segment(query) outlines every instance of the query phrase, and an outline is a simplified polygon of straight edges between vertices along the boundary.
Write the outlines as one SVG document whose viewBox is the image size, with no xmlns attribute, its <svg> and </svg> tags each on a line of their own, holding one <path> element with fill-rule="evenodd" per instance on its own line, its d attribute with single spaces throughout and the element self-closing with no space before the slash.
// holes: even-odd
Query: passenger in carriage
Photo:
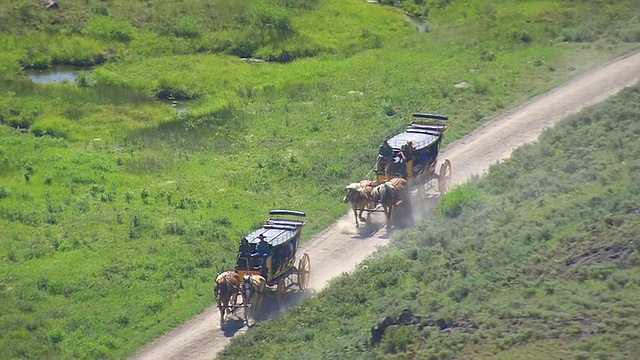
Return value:
<svg viewBox="0 0 640 360">
<path fill-rule="evenodd" d="M 402 145 L 401 149 L 397 154 L 400 159 L 399 164 L 401 176 L 405 179 L 407 179 L 408 174 L 407 173 L 406 166 L 406 162 L 410 161 L 411 158 L 412 146 L 410 141 Z"/>
<path fill-rule="evenodd" d="M 252 249 L 246 237 L 243 237 L 241 241 L 240 240 L 239 251 L 239 256 L 245 256 L 245 257 L 250 255 Z"/>
<path fill-rule="evenodd" d="M 380 147 L 379 146 L 377 163 L 381 162 L 381 161 L 385 163 L 385 174 L 388 180 L 390 169 L 394 162 L 394 153 L 393 149 L 389 144 L 387 140 L 384 140 Z"/>
<path fill-rule="evenodd" d="M 405 154 L 407 161 L 408 161 L 412 160 L 414 156 L 414 150 L 413 143 L 412 141 L 408 141 L 402 146 L 404 152 L 405 150 Z"/>
<path fill-rule="evenodd" d="M 265 236 L 262 234 L 258 235 L 259 241 L 256 248 L 257 252 L 266 256 L 268 255 L 271 249 L 271 245 L 267 242 Z"/>
<path fill-rule="evenodd" d="M 256 247 L 256 251 L 252 255 L 253 258 L 260 258 L 261 260 L 259 266 L 264 277 L 267 271 L 266 266 L 267 259 L 270 254 L 271 249 L 271 245 L 266 240 L 264 234 L 258 235 L 259 241 Z M 254 265 L 256 263 L 254 260 Z"/>
<path fill-rule="evenodd" d="M 278 250 L 274 256 L 274 269 L 278 269 L 285 263 L 290 259 L 293 257 L 294 245 L 292 242 L 287 242 L 289 243 L 284 244 L 281 249 Z"/>
<path fill-rule="evenodd" d="M 424 166 L 427 166 L 430 160 L 430 156 L 428 152 L 426 151 L 424 151 L 420 153 L 419 157 L 418 162 Z"/>
<path fill-rule="evenodd" d="M 247 269 L 251 267 L 250 261 L 251 259 L 251 253 L 252 249 L 246 237 L 243 237 L 240 242 L 239 247 L 236 263 L 237 265 L 242 267 L 246 266 Z"/>
</svg>

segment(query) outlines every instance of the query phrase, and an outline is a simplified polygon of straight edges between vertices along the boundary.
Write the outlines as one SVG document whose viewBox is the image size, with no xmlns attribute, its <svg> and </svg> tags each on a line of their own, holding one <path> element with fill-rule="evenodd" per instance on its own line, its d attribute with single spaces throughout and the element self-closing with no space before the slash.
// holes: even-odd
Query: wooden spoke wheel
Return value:
<svg viewBox="0 0 640 360">
<path fill-rule="evenodd" d="M 279 305 L 279 306 L 283 306 L 286 292 L 286 279 L 283 279 L 279 281 L 278 280 L 276 292 L 277 290 L 277 301 Z"/>
<path fill-rule="evenodd" d="M 446 159 L 440 168 L 440 173 L 438 181 L 438 184 L 440 195 L 444 195 L 450 190 L 451 175 L 452 172 L 450 160 Z"/>
<path fill-rule="evenodd" d="M 301 291 L 303 291 L 307 288 L 309 284 L 310 270 L 310 259 L 308 254 L 304 253 L 302 257 L 299 261 L 298 267 L 297 272 L 298 270 L 298 285 Z"/>
</svg>

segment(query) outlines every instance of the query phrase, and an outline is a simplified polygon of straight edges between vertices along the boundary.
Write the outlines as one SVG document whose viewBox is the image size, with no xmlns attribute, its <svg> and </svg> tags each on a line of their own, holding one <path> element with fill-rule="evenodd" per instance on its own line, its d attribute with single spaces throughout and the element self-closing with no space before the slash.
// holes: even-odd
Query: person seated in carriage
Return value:
<svg viewBox="0 0 640 360">
<path fill-rule="evenodd" d="M 404 154 L 406 159 L 406 161 L 408 161 L 412 160 L 414 155 L 413 151 L 414 151 L 413 143 L 412 141 L 408 141 L 402 146 L 401 150 Z"/>
<path fill-rule="evenodd" d="M 294 246 L 293 242 L 288 242 L 279 249 L 279 250 L 275 252 L 274 257 L 274 269 L 278 269 L 286 262 L 293 257 L 294 251 Z"/>
<path fill-rule="evenodd" d="M 250 245 L 246 237 L 243 237 L 241 241 L 240 240 L 238 256 L 248 257 L 250 254 L 252 250 Z"/>
<path fill-rule="evenodd" d="M 262 234 L 258 235 L 259 241 L 257 245 L 256 250 L 259 254 L 264 256 L 268 256 L 271 249 L 271 245 L 267 242 L 265 236 Z"/>
<path fill-rule="evenodd" d="M 386 139 L 385 139 L 379 148 L 378 152 L 378 156 L 377 163 L 381 162 L 381 161 L 385 163 L 385 175 L 388 177 L 390 169 L 394 162 L 394 153 L 393 149 L 390 145 Z"/>
<path fill-rule="evenodd" d="M 248 269 L 252 267 L 252 249 L 246 237 L 243 237 L 239 244 L 238 252 L 236 262 L 236 267 L 244 268 Z"/>
<path fill-rule="evenodd" d="M 405 179 L 407 179 L 408 174 L 407 173 L 406 166 L 406 162 L 411 161 L 412 151 L 413 150 L 411 141 L 408 141 L 408 142 L 402 145 L 401 150 L 397 152 L 397 154 L 400 160 L 399 161 L 400 172 L 401 176 Z"/>
<path fill-rule="evenodd" d="M 398 159 L 398 172 L 401 174 L 402 178 L 407 179 L 408 175 L 406 167 L 406 163 L 412 160 L 413 152 L 413 146 L 411 141 L 407 141 L 406 143 L 402 145 L 401 150 L 394 153 L 394 154 Z"/>
<path fill-rule="evenodd" d="M 266 240 L 264 234 L 258 235 L 259 241 L 256 247 L 256 249 L 251 255 L 254 260 L 254 267 L 257 262 L 256 260 L 260 259 L 259 267 L 264 277 L 267 271 L 266 266 L 267 258 L 269 257 L 271 249 L 271 245 Z"/>
</svg>

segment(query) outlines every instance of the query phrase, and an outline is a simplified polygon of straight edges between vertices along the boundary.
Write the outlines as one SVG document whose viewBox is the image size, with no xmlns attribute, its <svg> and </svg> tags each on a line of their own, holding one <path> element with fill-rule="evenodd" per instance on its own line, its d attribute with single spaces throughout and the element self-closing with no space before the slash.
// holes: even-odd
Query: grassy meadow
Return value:
<svg viewBox="0 0 640 360">
<path fill-rule="evenodd" d="M 404 127 L 413 111 L 437 112 L 451 117 L 447 142 L 473 130 L 489 118 L 540 93 L 593 66 L 639 48 L 640 28 L 633 1 L 490 2 L 429 2 L 419 5 L 402 2 L 397 8 L 352 0 L 197 0 L 186 3 L 173 1 L 69 0 L 48 11 L 32 1 L 0 1 L 0 191 L 0 358 L 122 358 L 213 303 L 211 288 L 215 274 L 232 267 L 238 238 L 258 226 L 272 207 L 306 211 L 310 220 L 304 234 L 305 241 L 347 211 L 341 200 L 344 184 L 361 179 L 369 171 L 380 139 Z M 26 69 L 46 69 L 62 65 L 80 67 L 76 83 L 34 84 L 25 74 Z M 401 11 L 425 15 L 428 32 L 418 32 Z M 176 111 L 170 100 L 182 100 L 188 110 Z M 454 87 L 465 81 L 469 88 Z"/>
<path fill-rule="evenodd" d="M 640 269 L 640 142 L 640 84 L 624 91 L 611 100 L 566 119 L 540 136 L 539 142 L 520 147 L 509 160 L 491 167 L 486 177 L 455 188 L 443 198 L 434 215 L 392 239 L 389 249 L 377 253 L 351 274 L 335 279 L 326 290 L 314 297 L 303 301 L 282 317 L 261 323 L 250 331 L 234 338 L 219 359 L 471 359 L 636 359 L 640 357 Z M 373 343 L 372 327 L 389 316 L 387 330 Z"/>
</svg>

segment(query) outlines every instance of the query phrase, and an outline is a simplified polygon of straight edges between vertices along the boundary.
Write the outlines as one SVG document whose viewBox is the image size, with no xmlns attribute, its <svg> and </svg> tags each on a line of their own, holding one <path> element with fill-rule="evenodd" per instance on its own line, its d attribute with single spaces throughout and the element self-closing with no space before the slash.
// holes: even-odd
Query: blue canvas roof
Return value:
<svg viewBox="0 0 640 360">
<path fill-rule="evenodd" d="M 264 234 L 265 241 L 274 246 L 279 246 L 291 240 L 299 234 L 299 230 L 306 224 L 306 220 L 302 220 L 306 215 L 305 213 L 297 211 L 287 210 L 273 210 L 269 213 L 272 217 L 268 219 L 266 224 L 259 229 L 252 232 L 245 237 L 249 243 L 257 244 L 260 240 L 259 236 Z"/>
<path fill-rule="evenodd" d="M 412 121 L 404 132 L 395 135 L 388 140 L 389 145 L 396 150 L 400 150 L 403 145 L 410 141 L 413 143 L 413 147 L 415 150 L 419 150 L 427 148 L 441 139 L 444 131 L 448 128 L 448 123 L 441 121 L 449 119 L 444 115 L 420 113 L 413 113 L 414 118 L 424 118 L 438 120 L 440 121 L 425 120 Z"/>
<path fill-rule="evenodd" d="M 249 243 L 254 243 L 256 244 L 260 241 L 259 236 L 261 234 L 265 236 L 265 241 L 274 246 L 278 246 L 283 244 L 289 241 L 294 238 L 297 234 L 297 227 L 278 226 L 274 226 L 266 225 L 262 228 L 254 231 L 248 235 L 246 237 Z"/>
<path fill-rule="evenodd" d="M 400 150 L 403 144 L 404 145 L 410 140 L 413 144 L 414 149 L 418 150 L 426 148 L 437 141 L 440 137 L 435 135 L 417 132 L 404 132 L 394 136 L 388 140 L 389 145 L 396 150 Z"/>
</svg>

